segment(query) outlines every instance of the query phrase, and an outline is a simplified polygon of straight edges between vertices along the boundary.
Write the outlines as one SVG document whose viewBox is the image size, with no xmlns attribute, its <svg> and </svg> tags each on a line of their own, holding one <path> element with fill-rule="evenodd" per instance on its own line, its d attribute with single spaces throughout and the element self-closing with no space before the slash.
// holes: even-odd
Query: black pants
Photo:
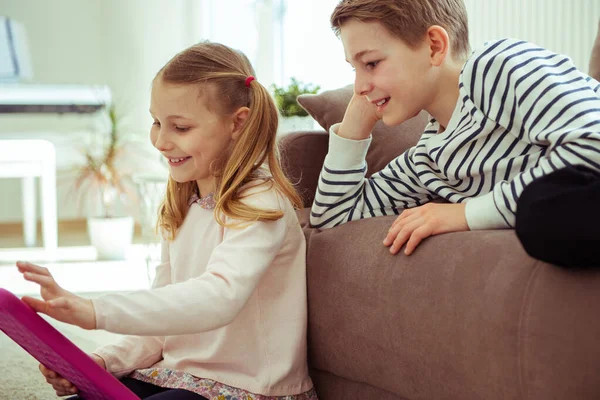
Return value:
<svg viewBox="0 0 600 400">
<path fill-rule="evenodd" d="M 571 166 L 553 172 L 535 180 L 526 187 L 518 200 L 516 216 L 516 233 L 524 248 L 529 255 L 540 260 L 563 267 L 600 268 L 600 173 L 583 166 Z"/>
<path fill-rule="evenodd" d="M 190 391 L 179 389 L 168 389 L 159 387 L 149 383 L 130 378 L 122 378 L 121 382 L 126 386 L 141 399 L 152 400 L 207 400 L 206 398 Z M 78 396 L 67 399 L 70 400 L 83 400 Z"/>
</svg>

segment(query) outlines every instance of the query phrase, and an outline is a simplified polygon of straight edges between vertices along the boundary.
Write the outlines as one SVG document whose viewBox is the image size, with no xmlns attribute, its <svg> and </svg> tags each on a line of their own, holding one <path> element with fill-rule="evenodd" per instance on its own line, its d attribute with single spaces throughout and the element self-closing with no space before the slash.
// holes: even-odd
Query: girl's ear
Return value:
<svg viewBox="0 0 600 400">
<path fill-rule="evenodd" d="M 450 41 L 449 36 L 446 30 L 442 27 L 436 25 L 432 25 L 427 31 L 426 35 L 427 39 L 426 39 L 429 46 L 430 54 L 430 61 L 433 66 L 440 66 L 450 51 Z"/>
<path fill-rule="evenodd" d="M 250 109 L 247 107 L 241 107 L 236 111 L 235 111 L 232 117 L 232 139 L 236 141 L 242 131 L 242 130 L 246 123 L 249 113 Z"/>
</svg>

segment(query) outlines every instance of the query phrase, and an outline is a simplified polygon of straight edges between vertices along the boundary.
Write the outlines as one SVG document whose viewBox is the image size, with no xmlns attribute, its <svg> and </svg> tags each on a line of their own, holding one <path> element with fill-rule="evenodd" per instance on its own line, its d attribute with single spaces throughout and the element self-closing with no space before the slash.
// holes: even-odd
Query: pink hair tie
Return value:
<svg viewBox="0 0 600 400">
<path fill-rule="evenodd" d="M 246 87 L 250 87 L 251 82 L 256 79 L 254 76 L 248 76 L 245 81 L 245 85 Z"/>
</svg>

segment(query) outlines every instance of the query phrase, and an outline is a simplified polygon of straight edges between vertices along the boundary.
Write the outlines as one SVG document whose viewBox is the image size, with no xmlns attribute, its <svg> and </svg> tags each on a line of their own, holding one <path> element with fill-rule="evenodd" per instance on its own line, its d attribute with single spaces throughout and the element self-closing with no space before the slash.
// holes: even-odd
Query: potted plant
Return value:
<svg viewBox="0 0 600 400">
<path fill-rule="evenodd" d="M 76 174 L 74 187 L 81 201 L 81 195 L 85 195 L 92 201 L 87 205 L 96 205 L 95 215 L 89 216 L 87 221 L 89 238 L 92 244 L 96 249 L 98 260 L 123 260 L 133 240 L 134 218 L 130 215 L 120 216 L 117 208 L 133 195 L 132 186 L 132 173 L 119 169 L 119 162 L 128 155 L 125 149 L 132 140 L 126 140 L 117 127 L 119 121 L 114 106 L 110 106 L 107 113 L 109 129 L 108 139 L 104 136 L 100 144 L 94 143 L 83 150 L 84 164 L 74 169 Z M 99 207 L 99 216 L 97 211 Z"/>
<path fill-rule="evenodd" d="M 287 87 L 279 87 L 276 85 L 272 85 L 275 102 L 280 112 L 281 116 L 279 126 L 279 132 L 283 133 L 293 131 L 304 129 L 313 129 L 314 121 L 309 115 L 297 102 L 297 97 L 302 94 L 315 94 L 320 90 L 320 86 L 311 84 L 305 84 L 292 76 L 290 83 Z"/>
</svg>

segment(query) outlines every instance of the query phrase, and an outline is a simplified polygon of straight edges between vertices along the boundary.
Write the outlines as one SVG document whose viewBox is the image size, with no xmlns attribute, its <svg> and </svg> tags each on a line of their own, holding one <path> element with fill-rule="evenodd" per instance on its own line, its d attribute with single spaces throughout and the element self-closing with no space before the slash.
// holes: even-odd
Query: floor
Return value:
<svg viewBox="0 0 600 400">
<path fill-rule="evenodd" d="M 21 231 L 13 226 L 0 225 L 0 287 L 19 295 L 39 293 L 37 285 L 24 280 L 15 267 L 15 261 L 20 260 L 30 261 L 48 268 L 58 283 L 67 290 L 81 294 L 99 293 L 103 292 L 136 290 L 148 288 L 153 277 L 154 267 L 158 262 L 159 252 L 158 239 L 151 245 L 146 244 L 137 230 L 133 242 L 124 261 L 97 261 L 95 249 L 90 245 L 85 223 L 70 223 L 59 226 L 59 247 L 56 261 L 46 262 L 42 248 L 25 248 Z M 151 259 L 147 262 L 149 254 Z"/>
<path fill-rule="evenodd" d="M 0 287 L 8 290 L 18 296 L 27 295 L 39 296 L 39 289 L 36 284 L 26 282 L 18 272 L 14 262 L 18 260 L 28 260 L 49 268 L 57 282 L 66 289 L 84 297 L 92 298 L 107 292 L 137 290 L 149 287 L 160 250 L 158 243 L 147 246 L 137 230 L 133 244 L 124 261 L 96 261 L 96 252 L 89 242 L 85 223 L 72 223 L 59 225 L 59 247 L 56 262 L 46 262 L 43 248 L 25 248 L 20 227 L 0 225 Z M 38 369 L 38 362 L 8 337 L 0 332 L 0 399 L 15 398 L 33 400 L 48 400 L 57 398 L 52 389 L 44 380 Z M 42 316 L 46 320 L 85 352 L 89 353 L 98 347 L 116 340 L 120 335 L 99 330 L 88 331 Z M 148 255 L 152 256 L 150 262 L 146 262 Z"/>
</svg>

